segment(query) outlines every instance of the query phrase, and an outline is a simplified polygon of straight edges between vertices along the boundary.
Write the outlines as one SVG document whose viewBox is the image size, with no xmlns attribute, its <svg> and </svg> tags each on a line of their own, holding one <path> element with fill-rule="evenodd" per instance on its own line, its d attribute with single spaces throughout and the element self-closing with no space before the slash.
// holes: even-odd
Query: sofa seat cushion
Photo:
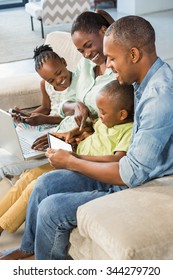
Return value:
<svg viewBox="0 0 173 280">
<path fill-rule="evenodd" d="M 76 258 L 79 251 L 78 256 L 88 259 L 108 259 L 127 260 L 132 259 L 173 259 L 173 199 L 173 177 L 171 176 L 167 182 L 164 178 L 161 184 L 156 179 L 153 184 L 147 184 L 137 188 L 125 190 L 117 193 L 111 194 L 87 203 L 79 207 L 77 214 L 78 225 L 78 229 L 72 232 L 70 240 L 72 244 L 70 250 L 70 254 L 72 258 Z"/>
<path fill-rule="evenodd" d="M 75 228 L 72 232 L 70 236 L 70 242 L 69 255 L 75 260 L 97 260 L 108 260 L 112 258 L 107 254 L 107 252 L 102 249 L 95 241 L 88 237 L 85 237 L 80 234 L 78 228 Z"/>
<path fill-rule="evenodd" d="M 16 106 L 20 108 L 30 108 L 41 105 L 40 81 L 41 79 L 37 73 L 27 73 L 29 74 L 18 75 L 11 77 L 6 77 L 0 78 L 0 91 L 1 101 L 0 108 L 4 110 L 7 110 Z"/>
</svg>

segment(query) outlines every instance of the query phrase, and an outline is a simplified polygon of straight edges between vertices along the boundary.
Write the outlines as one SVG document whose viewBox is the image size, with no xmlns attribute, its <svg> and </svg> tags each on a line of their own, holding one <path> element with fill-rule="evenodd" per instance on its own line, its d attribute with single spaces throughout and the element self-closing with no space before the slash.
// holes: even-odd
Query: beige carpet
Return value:
<svg viewBox="0 0 173 280">
<path fill-rule="evenodd" d="M 3 10 L 5 11 L 0 13 L 0 63 L 4 63 L 9 62 L 20 60 L 29 59 L 33 57 L 33 51 L 35 47 L 40 45 L 44 43 L 44 39 L 41 38 L 41 29 L 40 22 L 34 19 L 34 25 L 35 31 L 31 30 L 30 16 L 26 13 L 24 9 L 17 10 L 13 9 L 15 10 L 8 12 L 8 10 Z M 70 23 L 65 24 L 60 24 L 52 26 L 45 26 L 44 29 L 45 33 L 45 37 L 50 32 L 58 30 L 61 31 L 65 31 L 69 32 L 71 27 Z"/>
</svg>

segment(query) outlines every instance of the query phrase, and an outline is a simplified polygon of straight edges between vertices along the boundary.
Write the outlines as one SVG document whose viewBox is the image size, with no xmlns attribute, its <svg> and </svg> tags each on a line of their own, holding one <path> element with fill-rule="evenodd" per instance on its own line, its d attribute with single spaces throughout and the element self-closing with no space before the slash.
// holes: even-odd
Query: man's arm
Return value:
<svg viewBox="0 0 173 280">
<path fill-rule="evenodd" d="M 114 155 L 106 155 L 96 156 L 84 155 L 80 155 L 76 154 L 75 157 L 77 157 L 77 158 L 89 161 L 98 162 L 118 162 L 122 157 L 126 155 L 126 152 L 121 151 L 117 151 Z"/>
<path fill-rule="evenodd" d="M 125 184 L 121 179 L 119 172 L 119 162 L 93 162 L 80 159 L 76 158 L 73 156 L 70 157 L 67 167 L 68 170 L 76 171 L 92 178 L 99 181 L 115 185 L 125 185 Z"/>
<path fill-rule="evenodd" d="M 119 173 L 119 163 L 117 162 L 94 162 L 81 159 L 76 157 L 71 153 L 64 150 L 59 150 L 55 151 L 50 149 L 48 149 L 46 153 L 46 155 L 48 158 L 51 165 L 57 169 L 67 169 L 73 171 L 75 171 L 90 177 L 94 179 L 102 182 L 111 184 L 116 185 L 125 185 L 125 184 L 122 180 Z"/>
</svg>

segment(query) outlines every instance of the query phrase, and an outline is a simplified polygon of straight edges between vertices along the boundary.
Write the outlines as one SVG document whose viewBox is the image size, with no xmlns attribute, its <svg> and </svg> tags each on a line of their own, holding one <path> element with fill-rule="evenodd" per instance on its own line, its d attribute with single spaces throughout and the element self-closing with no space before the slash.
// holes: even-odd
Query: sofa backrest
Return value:
<svg viewBox="0 0 173 280">
<path fill-rule="evenodd" d="M 62 57 L 66 60 L 67 64 L 69 70 L 74 71 L 79 61 L 82 56 L 77 50 L 71 39 L 71 34 L 68 32 L 55 31 L 48 34 L 45 41 L 45 44 L 49 44 L 58 55 Z"/>
</svg>

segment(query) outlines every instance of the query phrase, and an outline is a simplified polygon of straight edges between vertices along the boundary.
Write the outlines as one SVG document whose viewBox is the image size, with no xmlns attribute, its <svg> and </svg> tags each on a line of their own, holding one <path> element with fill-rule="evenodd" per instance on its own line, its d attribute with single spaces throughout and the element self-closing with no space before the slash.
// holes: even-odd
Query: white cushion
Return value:
<svg viewBox="0 0 173 280">
<path fill-rule="evenodd" d="M 29 108 L 41 105 L 40 81 L 41 79 L 39 75 L 35 72 L 32 73 L 24 74 L 20 75 L 16 75 L 10 78 L 10 84 L 9 81 L 9 77 L 4 77 L 0 78 L 0 95 L 1 101 L 0 108 L 6 110 L 7 110 L 11 107 L 17 106 L 20 108 Z M 45 44 L 50 44 L 53 48 L 55 52 L 56 52 L 61 56 L 65 58 L 67 62 L 69 70 L 74 71 L 76 68 L 78 62 L 82 56 L 77 50 L 72 41 L 70 33 L 57 31 L 58 32 L 53 32 L 47 35 Z"/>
<path fill-rule="evenodd" d="M 11 106 L 12 109 L 14 106 L 18 106 L 20 108 L 29 108 L 37 106 L 41 105 L 40 81 L 41 80 L 40 76 L 36 73 L 27 73 L 27 74 L 12 76 L 14 77 L 4 77 L 0 78 L 0 95 L 1 101 L 0 108 L 4 110 L 8 110 Z M 9 82 L 10 79 L 10 84 Z"/>
<path fill-rule="evenodd" d="M 117 260 L 152 259 L 173 260 L 173 206 L 173 176 L 167 176 L 167 177 L 155 180 L 140 187 L 135 188 L 122 191 L 99 198 L 80 206 L 77 213 L 78 229 L 73 230 L 70 239 L 71 244 L 70 255 L 75 259 L 112 259 Z"/>
<path fill-rule="evenodd" d="M 71 38 L 71 34 L 67 32 L 56 31 L 48 34 L 46 38 L 45 44 L 50 44 L 55 52 L 57 52 L 58 55 L 63 57 L 66 61 L 68 70 L 73 71 L 76 69 L 78 63 L 82 56 L 80 52 L 78 51 L 73 43 Z"/>
<path fill-rule="evenodd" d="M 26 3 L 25 6 L 25 11 L 31 16 L 37 19 L 41 19 L 42 17 L 42 9 L 41 2 L 28 2 L 30 3 Z"/>
</svg>

